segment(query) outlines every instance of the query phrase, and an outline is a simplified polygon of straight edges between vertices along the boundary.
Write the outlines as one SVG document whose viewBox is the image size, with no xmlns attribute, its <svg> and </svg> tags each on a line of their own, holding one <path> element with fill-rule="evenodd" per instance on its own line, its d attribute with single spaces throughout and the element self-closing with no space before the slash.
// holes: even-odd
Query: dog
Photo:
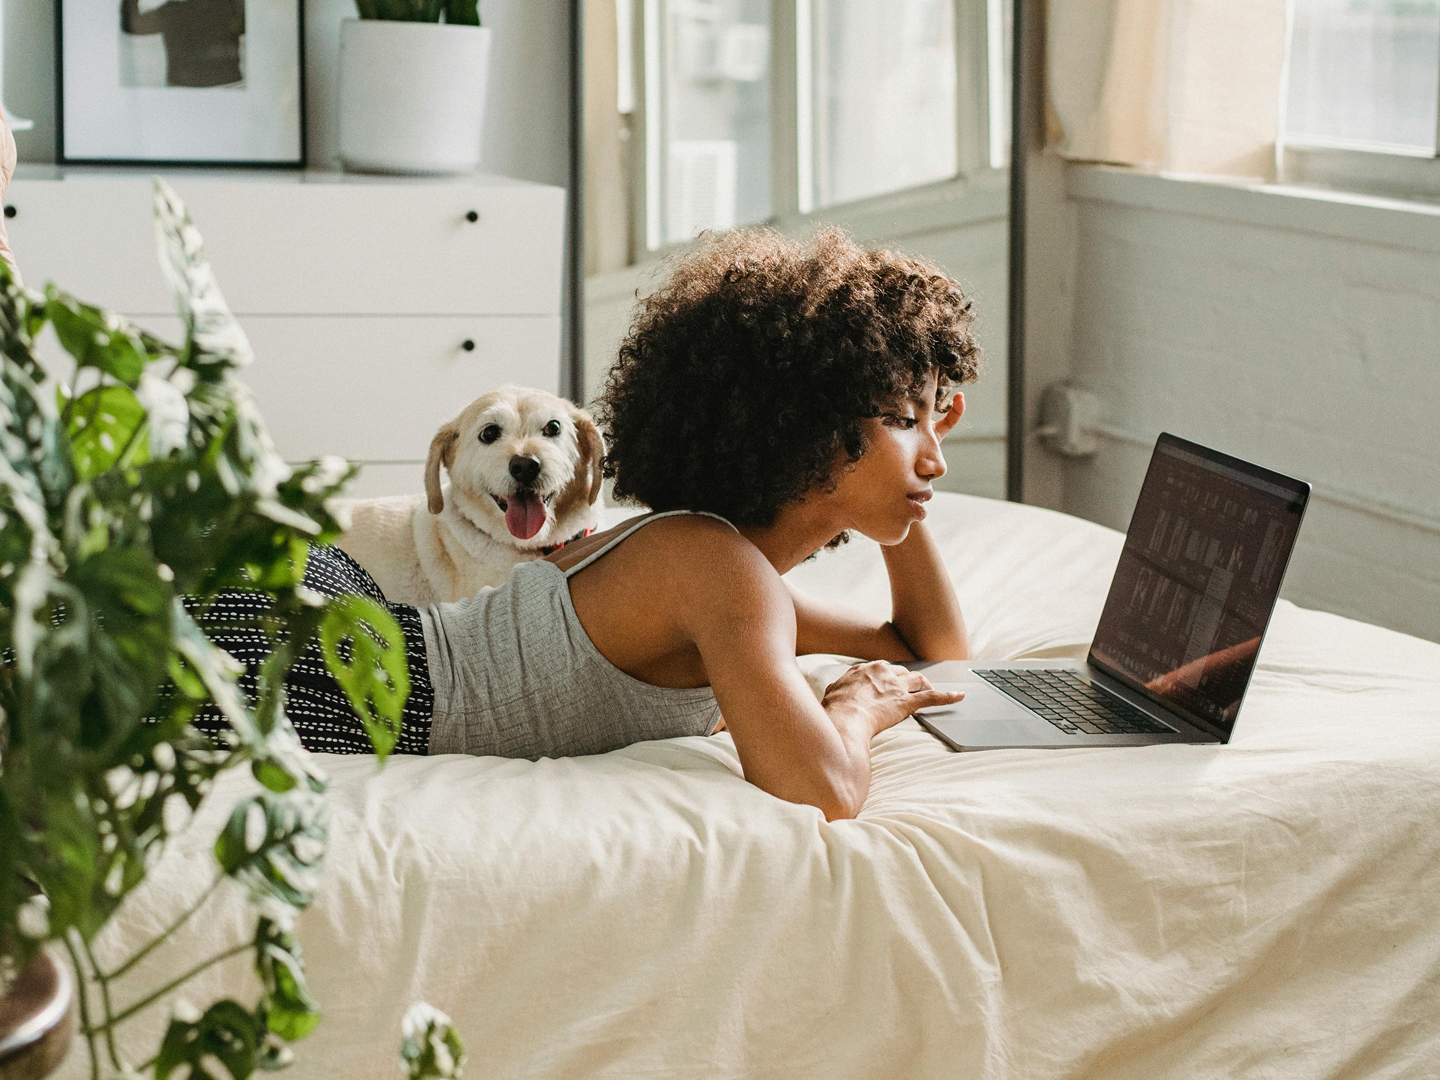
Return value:
<svg viewBox="0 0 1440 1080">
<path fill-rule="evenodd" d="M 438 430 L 430 445 L 425 472 L 425 495 L 343 501 L 351 522 L 336 544 L 369 571 L 388 600 L 416 606 L 461 599 L 502 583 L 516 564 L 541 558 L 566 542 L 594 531 L 602 485 L 603 437 L 586 411 L 545 391 L 508 386 L 483 395 Z"/>
</svg>

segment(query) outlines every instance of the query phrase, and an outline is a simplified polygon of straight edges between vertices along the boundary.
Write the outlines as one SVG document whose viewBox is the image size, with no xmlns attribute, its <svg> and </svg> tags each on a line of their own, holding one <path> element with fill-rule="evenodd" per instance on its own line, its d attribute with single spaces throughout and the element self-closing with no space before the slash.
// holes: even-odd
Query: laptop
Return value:
<svg viewBox="0 0 1440 1080">
<path fill-rule="evenodd" d="M 955 750 L 1228 742 L 1271 616 L 1309 496 L 1306 483 L 1165 433 L 1158 439 L 1133 515 L 1111 587 L 1086 661 L 913 662 L 904 666 L 925 673 L 936 687 L 965 690 L 966 698 L 957 704 L 914 714 L 924 728 Z"/>
</svg>

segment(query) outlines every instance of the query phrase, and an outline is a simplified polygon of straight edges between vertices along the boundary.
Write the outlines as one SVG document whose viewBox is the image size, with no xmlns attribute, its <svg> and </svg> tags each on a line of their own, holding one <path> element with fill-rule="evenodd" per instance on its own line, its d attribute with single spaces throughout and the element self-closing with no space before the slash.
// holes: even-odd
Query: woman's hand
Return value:
<svg viewBox="0 0 1440 1080">
<path fill-rule="evenodd" d="M 924 522 L 915 522 L 905 540 L 896 545 L 881 547 L 891 586 L 892 614 L 890 624 L 916 658 L 926 660 L 967 660 L 971 658 L 970 644 L 962 613 L 938 545 Z"/>
<path fill-rule="evenodd" d="M 882 660 L 853 665 L 826 689 L 822 705 L 836 726 L 853 724 L 868 732 L 867 739 L 899 723 L 918 710 L 954 704 L 966 696 L 960 691 L 936 690 L 924 675 Z"/>
</svg>

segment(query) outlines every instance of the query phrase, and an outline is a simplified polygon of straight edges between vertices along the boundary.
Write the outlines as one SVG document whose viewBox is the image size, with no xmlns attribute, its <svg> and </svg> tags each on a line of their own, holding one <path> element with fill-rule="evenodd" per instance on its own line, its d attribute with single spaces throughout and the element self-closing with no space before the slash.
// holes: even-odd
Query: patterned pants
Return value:
<svg viewBox="0 0 1440 1080">
<path fill-rule="evenodd" d="M 358 594 L 383 604 L 398 622 L 404 638 L 411 689 L 403 711 L 403 723 L 395 753 L 426 755 L 434 703 L 420 619 L 415 607 L 388 602 L 370 575 L 344 551 L 331 546 L 311 545 L 303 585 L 327 596 Z M 314 753 L 373 754 L 373 747 L 358 715 L 324 663 L 318 641 L 312 641 L 299 657 L 286 678 L 286 711 L 303 745 Z M 270 644 L 263 630 L 223 626 L 264 611 L 264 600 L 251 593 L 234 590 L 222 592 L 204 612 L 190 610 L 211 641 L 242 663 L 246 670 L 237 681 L 252 708 L 256 700 L 259 668 L 270 653 Z M 215 739 L 229 727 L 215 706 L 204 706 L 192 724 Z"/>
</svg>

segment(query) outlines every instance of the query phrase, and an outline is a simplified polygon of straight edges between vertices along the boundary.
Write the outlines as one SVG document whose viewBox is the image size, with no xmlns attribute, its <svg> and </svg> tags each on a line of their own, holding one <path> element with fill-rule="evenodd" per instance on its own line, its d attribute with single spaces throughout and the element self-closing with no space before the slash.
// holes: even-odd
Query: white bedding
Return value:
<svg viewBox="0 0 1440 1080">
<path fill-rule="evenodd" d="M 402 1010 L 420 997 L 451 1013 L 471 1050 L 466 1077 L 962 1077 L 1435 1076 L 1440 1057 L 1440 646 L 1282 602 L 1230 746 L 951 753 L 909 721 L 875 740 L 872 794 L 858 820 L 827 824 L 817 810 L 779 802 L 743 781 L 727 735 L 644 744 L 598 758 L 532 762 L 456 757 L 396 759 L 377 773 L 371 758 L 325 757 L 333 819 L 326 885 L 299 927 L 311 980 L 328 1016 L 298 1051 L 294 1077 L 392 1077 Z M 931 512 L 979 651 L 987 658 L 1084 653 L 1119 549 L 1120 534 L 1060 514 L 961 496 L 938 496 Z M 243 784 L 235 777 L 132 899 L 105 944 L 109 952 L 164 924 L 210 877 L 208 842 Z M 803 589 L 884 612 L 887 592 L 877 549 L 859 540 L 794 572 Z M 143 966 L 156 981 L 239 937 L 246 911 L 238 896 L 218 895 L 193 927 Z M 222 969 L 190 993 L 253 992 L 243 963 Z M 78 1044 L 65 1073 L 82 1075 Z"/>
</svg>

